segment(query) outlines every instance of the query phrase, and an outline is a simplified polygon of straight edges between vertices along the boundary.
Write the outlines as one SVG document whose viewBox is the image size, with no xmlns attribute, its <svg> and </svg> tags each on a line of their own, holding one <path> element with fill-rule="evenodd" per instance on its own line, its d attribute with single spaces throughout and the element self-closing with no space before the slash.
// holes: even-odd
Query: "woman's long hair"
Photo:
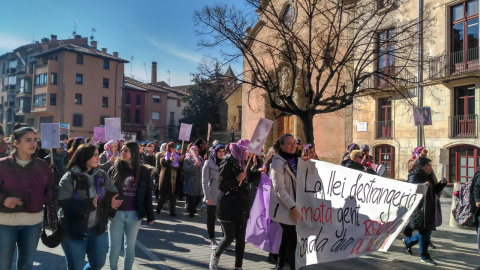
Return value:
<svg viewBox="0 0 480 270">
<path fill-rule="evenodd" d="M 131 163 L 133 174 L 135 177 L 134 181 L 136 186 L 138 183 L 142 164 L 141 163 L 141 158 L 138 144 L 135 142 L 129 142 L 123 145 L 129 149 L 131 156 Z M 114 166 L 115 166 L 115 171 L 113 175 L 112 180 L 114 183 L 119 180 L 123 180 L 130 169 L 128 165 L 124 160 L 118 159 Z"/>
<path fill-rule="evenodd" d="M 72 158 L 67 166 L 67 170 L 71 170 L 75 165 L 79 167 L 80 168 L 82 172 L 87 172 L 87 162 L 94 156 L 96 148 L 97 149 L 99 148 L 95 145 L 90 143 L 88 144 L 83 144 L 79 146 L 73 154 Z"/>
<path fill-rule="evenodd" d="M 70 153 L 75 153 L 79 146 L 83 144 L 85 144 L 85 142 L 84 138 L 80 137 L 76 137 L 78 138 L 75 138 L 72 144 L 71 148 L 69 148 L 67 152 Z"/>
</svg>

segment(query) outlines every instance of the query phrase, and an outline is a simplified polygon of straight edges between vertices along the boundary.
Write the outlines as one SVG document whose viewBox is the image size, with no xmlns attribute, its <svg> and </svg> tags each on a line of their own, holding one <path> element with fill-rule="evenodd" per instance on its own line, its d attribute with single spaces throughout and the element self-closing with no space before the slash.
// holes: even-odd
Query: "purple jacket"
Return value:
<svg viewBox="0 0 480 270">
<path fill-rule="evenodd" d="M 54 203 L 54 183 L 53 174 L 49 165 L 43 160 L 33 157 L 32 160 L 26 167 L 22 167 L 15 162 L 15 155 L 0 159 L 0 212 L 6 213 L 21 212 L 36 213 L 42 211 L 44 204 Z M 17 197 L 22 200 L 22 204 L 13 209 L 4 206 L 4 200 L 9 197 Z"/>
</svg>

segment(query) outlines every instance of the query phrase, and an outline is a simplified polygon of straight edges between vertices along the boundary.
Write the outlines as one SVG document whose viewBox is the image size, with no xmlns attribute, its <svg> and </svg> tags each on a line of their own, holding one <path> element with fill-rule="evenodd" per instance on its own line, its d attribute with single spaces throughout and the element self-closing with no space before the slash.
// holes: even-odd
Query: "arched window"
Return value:
<svg viewBox="0 0 480 270">
<path fill-rule="evenodd" d="M 382 176 L 389 178 L 394 178 L 394 167 L 395 149 L 393 146 L 389 145 L 380 145 L 375 147 L 375 163 L 379 165 L 383 163 L 386 167 L 385 174 Z"/>
<path fill-rule="evenodd" d="M 293 7 L 291 5 L 287 5 L 287 6 L 284 11 L 282 18 L 283 23 L 288 27 L 290 27 L 293 21 L 295 15 L 295 11 Z"/>
<path fill-rule="evenodd" d="M 449 174 L 450 178 L 449 181 L 454 182 L 452 181 L 464 183 L 469 180 L 473 179 L 474 175 L 478 168 L 478 164 L 480 163 L 479 156 L 480 152 L 480 148 L 472 145 L 463 145 L 450 148 L 450 153 Z"/>
</svg>

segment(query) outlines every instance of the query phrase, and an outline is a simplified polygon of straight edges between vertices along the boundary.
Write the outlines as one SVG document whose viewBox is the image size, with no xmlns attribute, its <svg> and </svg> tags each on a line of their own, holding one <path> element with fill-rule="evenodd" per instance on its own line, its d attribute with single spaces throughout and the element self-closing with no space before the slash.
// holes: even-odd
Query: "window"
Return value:
<svg viewBox="0 0 480 270">
<path fill-rule="evenodd" d="M 39 95 L 34 95 L 34 107 L 45 106 L 46 104 L 47 95 L 45 94 L 37 94 Z"/>
<path fill-rule="evenodd" d="M 36 75 L 35 78 L 35 85 L 38 86 L 42 86 L 47 84 L 47 73 L 41 73 L 43 74 Z"/>
<path fill-rule="evenodd" d="M 130 93 L 126 93 L 125 102 L 125 104 L 130 105 L 131 103 L 131 97 Z"/>
<path fill-rule="evenodd" d="M 173 125 L 171 126 L 175 125 L 174 114 L 174 112 L 170 112 L 170 114 L 169 125 Z"/>
<path fill-rule="evenodd" d="M 137 106 L 141 106 L 141 98 L 139 97 L 141 97 L 138 93 L 136 96 L 136 104 Z"/>
<path fill-rule="evenodd" d="M 55 106 L 56 106 L 56 95 L 55 93 L 51 93 L 50 96 L 50 105 Z"/>
<path fill-rule="evenodd" d="M 78 93 L 75 93 L 75 104 L 80 105 L 82 104 L 82 94 Z"/>
<path fill-rule="evenodd" d="M 78 74 L 77 72 L 76 77 L 76 84 L 83 84 L 83 74 Z"/>
<path fill-rule="evenodd" d="M 50 84 L 53 85 L 57 85 L 57 73 L 53 73 L 52 71 L 51 75 L 51 79 Z"/>
<path fill-rule="evenodd" d="M 378 71 L 382 74 L 378 75 L 384 80 L 380 80 L 380 85 L 388 84 L 388 78 L 394 74 L 395 58 L 395 44 L 394 40 L 395 34 L 395 29 L 388 29 L 378 33 L 378 51 L 379 55 L 378 66 Z"/>
<path fill-rule="evenodd" d="M 103 78 L 103 88 L 109 88 L 109 79 L 107 78 Z"/>
<path fill-rule="evenodd" d="M 471 1 L 467 1 L 452 7 L 451 36 L 451 47 L 452 53 L 451 60 L 454 65 L 452 68 L 454 72 L 457 71 L 465 71 L 474 68 L 471 63 L 467 62 L 475 60 L 477 61 L 475 69 L 478 69 L 479 35 L 479 17 L 478 15 L 479 11 L 478 0 L 473 0 Z"/>
<path fill-rule="evenodd" d="M 395 149 L 393 146 L 387 145 L 382 145 L 375 147 L 375 163 L 380 165 L 381 164 L 385 165 L 385 172 L 383 176 L 389 178 L 394 178 L 394 165 Z"/>
<path fill-rule="evenodd" d="M 81 65 L 83 65 L 83 54 L 77 53 L 76 58 L 76 64 Z"/>
<path fill-rule="evenodd" d="M 15 60 L 10 60 L 9 63 L 9 68 L 10 72 L 8 73 L 12 73 L 16 72 L 16 69 L 18 64 L 17 59 L 13 59 Z"/>
<path fill-rule="evenodd" d="M 109 60 L 104 59 L 103 62 L 103 69 L 108 70 L 109 70 Z"/>
<path fill-rule="evenodd" d="M 20 87 L 19 89 L 21 93 L 24 93 L 25 91 L 25 79 L 21 78 L 23 79 L 20 79 Z"/>
<path fill-rule="evenodd" d="M 124 114 L 124 122 L 127 123 L 131 123 L 130 110 L 131 109 L 125 109 Z"/>
<path fill-rule="evenodd" d="M 288 5 L 285 9 L 282 18 L 283 23 L 288 27 L 290 27 L 293 21 L 295 15 L 295 11 L 293 7 L 290 5 Z"/>
<path fill-rule="evenodd" d="M 108 97 L 102 97 L 102 107 L 108 107 Z"/>
<path fill-rule="evenodd" d="M 181 105 L 181 101 L 179 100 L 177 100 L 177 107 L 180 107 Z"/>
<path fill-rule="evenodd" d="M 475 113 L 475 85 L 470 85 L 466 86 L 458 87 L 454 88 L 454 116 L 451 117 L 452 137 L 477 137 L 477 116 Z"/>
<path fill-rule="evenodd" d="M 135 110 L 135 124 L 139 124 L 141 123 L 140 120 L 140 110 Z"/>
<path fill-rule="evenodd" d="M 160 120 L 160 112 L 152 112 L 152 120 Z"/>
<path fill-rule="evenodd" d="M 45 123 L 54 123 L 54 117 L 52 116 L 47 116 L 45 117 L 41 117 L 39 118 L 39 122 L 40 124 Z M 41 125 L 40 126 L 41 128 Z"/>
<path fill-rule="evenodd" d="M 449 150 L 449 176 L 450 177 L 449 182 L 458 182 L 465 183 L 473 178 L 474 175 L 478 168 L 480 160 L 479 161 L 480 148 L 472 145 L 463 145 L 461 146 L 454 147 Z"/>
<path fill-rule="evenodd" d="M 153 102 L 156 103 L 161 103 L 161 97 L 159 96 L 154 95 L 153 98 Z"/>
<path fill-rule="evenodd" d="M 75 127 L 82 127 L 83 125 L 83 115 L 81 114 L 73 114 L 73 118 L 72 125 Z"/>
<path fill-rule="evenodd" d="M 392 116 L 392 102 L 391 98 L 382 98 L 378 100 L 378 113 L 376 125 L 376 138 L 384 138 L 388 139 L 392 138 L 392 120 L 391 122 Z"/>
<path fill-rule="evenodd" d="M 101 115 L 100 117 L 100 121 L 99 125 L 102 126 L 106 125 L 105 124 L 105 118 L 109 118 L 110 116 Z"/>
</svg>

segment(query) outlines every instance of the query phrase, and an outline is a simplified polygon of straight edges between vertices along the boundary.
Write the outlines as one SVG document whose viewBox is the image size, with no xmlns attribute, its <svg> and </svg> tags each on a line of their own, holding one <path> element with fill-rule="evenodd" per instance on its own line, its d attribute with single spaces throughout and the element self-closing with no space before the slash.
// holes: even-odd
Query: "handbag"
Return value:
<svg viewBox="0 0 480 270">
<path fill-rule="evenodd" d="M 49 235 L 46 234 L 45 226 L 46 220 L 44 220 L 43 225 L 41 237 L 41 240 L 44 245 L 50 248 L 54 248 L 58 246 L 61 242 L 63 238 L 63 233 L 62 235 L 61 229 L 58 228 L 58 218 L 55 214 L 55 216 L 57 220 L 57 229 L 54 231 Z M 46 216 L 47 212 L 47 208 L 45 206 L 44 212 L 44 216 Z"/>
<path fill-rule="evenodd" d="M 420 230 L 425 228 L 425 198 L 423 198 L 422 204 L 420 208 L 417 208 L 411 216 L 410 221 L 410 227 L 415 230 Z"/>
</svg>

